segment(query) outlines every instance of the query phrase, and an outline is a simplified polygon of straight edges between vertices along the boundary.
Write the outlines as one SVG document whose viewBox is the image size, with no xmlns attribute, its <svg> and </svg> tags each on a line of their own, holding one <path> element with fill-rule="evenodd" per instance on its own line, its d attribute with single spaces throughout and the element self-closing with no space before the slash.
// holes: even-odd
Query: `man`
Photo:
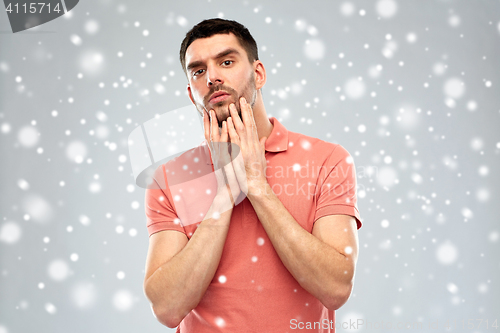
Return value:
<svg viewBox="0 0 500 333">
<path fill-rule="evenodd" d="M 256 43 L 246 28 L 235 21 L 212 19 L 203 21 L 188 32 L 181 46 L 180 59 L 188 80 L 188 94 L 203 118 L 206 143 L 161 166 L 156 171 L 153 184 L 146 192 L 146 211 L 150 240 L 144 285 L 145 293 L 158 320 L 168 327 L 178 327 L 176 332 L 290 332 L 296 329 L 318 332 L 334 332 L 334 311 L 346 302 L 351 293 L 358 251 L 357 229 L 362 225 L 356 203 L 356 183 L 354 165 L 348 152 L 341 146 L 289 131 L 273 117 L 267 118 L 261 91 L 266 81 L 266 71 L 258 56 Z"/>
</svg>

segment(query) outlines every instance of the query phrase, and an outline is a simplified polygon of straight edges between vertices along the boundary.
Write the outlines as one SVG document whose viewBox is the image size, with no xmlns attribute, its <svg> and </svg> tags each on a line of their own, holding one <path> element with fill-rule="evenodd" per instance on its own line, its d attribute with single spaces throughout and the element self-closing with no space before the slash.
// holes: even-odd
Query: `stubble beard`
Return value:
<svg viewBox="0 0 500 333">
<path fill-rule="evenodd" d="M 238 113 L 241 120 L 241 109 L 239 99 L 244 96 L 245 98 L 252 108 L 255 104 L 256 101 L 257 91 L 255 88 L 255 78 L 252 76 L 247 82 L 245 86 L 241 95 L 240 95 L 232 88 L 228 86 L 223 85 L 219 85 L 212 87 L 207 94 L 204 99 L 203 104 L 197 103 L 197 107 L 200 112 L 205 112 L 209 113 L 210 109 L 205 106 L 209 104 L 208 100 L 212 94 L 216 92 L 221 90 L 226 92 L 230 94 L 231 98 L 228 99 L 215 104 L 213 106 L 218 124 L 219 129 L 223 128 L 222 127 L 222 122 L 226 120 L 230 116 L 229 107 L 230 103 L 234 103 Z"/>
</svg>

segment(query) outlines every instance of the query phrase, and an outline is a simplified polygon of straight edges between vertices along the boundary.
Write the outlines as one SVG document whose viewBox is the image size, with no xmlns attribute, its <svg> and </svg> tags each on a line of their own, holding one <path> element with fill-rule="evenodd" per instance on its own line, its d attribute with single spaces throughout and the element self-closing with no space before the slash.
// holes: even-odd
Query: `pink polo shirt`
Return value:
<svg viewBox="0 0 500 333">
<path fill-rule="evenodd" d="M 251 332 L 334 332 L 335 312 L 329 310 L 317 299 L 299 285 L 280 260 L 248 199 L 242 194 L 238 199 L 232 213 L 228 234 L 218 268 L 204 296 L 196 308 L 185 317 L 179 326 L 177 332 Z M 306 230 L 311 233 L 316 220 L 324 216 L 338 214 L 350 215 L 356 218 L 358 230 L 361 226 L 360 217 L 356 202 L 356 173 L 352 158 L 342 146 L 287 130 L 276 118 L 270 117 L 273 129 L 266 143 L 267 179 L 273 191 L 297 222 Z M 154 181 L 146 191 L 145 208 L 149 235 L 165 230 L 175 230 L 183 233 L 190 239 L 207 211 L 215 195 L 216 182 L 208 146 L 203 144 L 160 166 L 154 174 Z"/>
</svg>

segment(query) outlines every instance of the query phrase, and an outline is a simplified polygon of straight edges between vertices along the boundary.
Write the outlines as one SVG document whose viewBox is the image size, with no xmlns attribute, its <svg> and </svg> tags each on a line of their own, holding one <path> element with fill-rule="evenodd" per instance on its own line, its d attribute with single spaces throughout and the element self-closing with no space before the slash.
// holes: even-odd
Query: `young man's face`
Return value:
<svg viewBox="0 0 500 333">
<path fill-rule="evenodd" d="M 256 96 L 256 89 L 254 67 L 249 61 L 246 52 L 233 34 L 217 34 L 210 37 L 195 40 L 187 49 L 185 57 L 189 84 L 188 89 L 189 96 L 200 112 L 209 112 L 212 108 L 215 111 L 219 125 L 230 116 L 228 105 L 234 102 L 241 118 L 241 113 L 239 105 L 239 98 L 243 96 L 253 107 Z"/>
</svg>

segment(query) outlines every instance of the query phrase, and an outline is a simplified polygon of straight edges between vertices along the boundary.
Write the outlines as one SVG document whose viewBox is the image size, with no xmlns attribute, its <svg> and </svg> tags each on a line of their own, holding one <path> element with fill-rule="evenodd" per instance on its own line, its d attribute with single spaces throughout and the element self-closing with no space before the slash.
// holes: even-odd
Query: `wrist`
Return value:
<svg viewBox="0 0 500 333">
<path fill-rule="evenodd" d="M 234 198 L 232 201 L 231 195 L 228 188 L 226 187 L 224 188 L 218 189 L 216 194 L 213 200 L 212 207 L 216 210 L 220 212 L 226 211 L 228 210 L 232 210 L 234 205 Z"/>
<path fill-rule="evenodd" d="M 265 182 L 261 182 L 250 187 L 249 185 L 249 188 L 247 197 L 252 203 L 264 200 L 268 200 L 269 196 L 274 195 L 274 193 L 271 187 L 267 181 L 267 179 Z"/>
</svg>

